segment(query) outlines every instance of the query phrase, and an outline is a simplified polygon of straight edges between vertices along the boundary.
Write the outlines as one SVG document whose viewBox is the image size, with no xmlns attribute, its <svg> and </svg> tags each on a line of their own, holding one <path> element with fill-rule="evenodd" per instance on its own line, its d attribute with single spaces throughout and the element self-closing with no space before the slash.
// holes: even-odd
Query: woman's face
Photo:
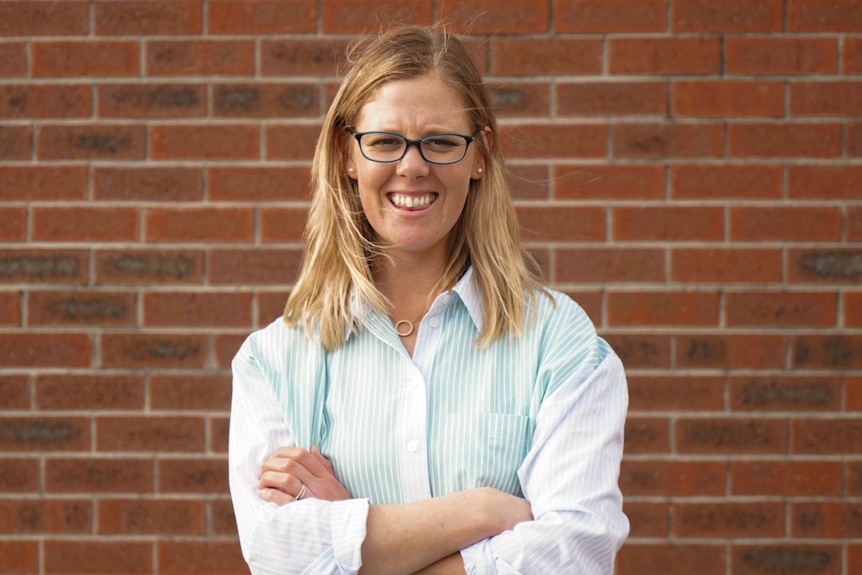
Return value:
<svg viewBox="0 0 862 575">
<path fill-rule="evenodd" d="M 417 146 L 410 146 L 402 159 L 391 163 L 377 163 L 363 157 L 356 139 L 352 137 L 346 160 L 348 175 L 357 181 L 363 211 L 376 234 L 376 239 L 389 249 L 427 257 L 446 258 L 447 239 L 463 210 L 471 179 L 481 179 L 484 161 L 474 142 L 468 145 L 466 156 L 458 163 L 443 165 L 427 163 L 420 154 Z M 356 133 L 373 132 L 392 132 L 414 141 L 433 134 L 457 134 L 469 136 L 474 132 L 464 103 L 458 94 L 433 74 L 413 79 L 392 81 L 381 86 L 370 100 L 362 107 L 354 128 Z"/>
</svg>

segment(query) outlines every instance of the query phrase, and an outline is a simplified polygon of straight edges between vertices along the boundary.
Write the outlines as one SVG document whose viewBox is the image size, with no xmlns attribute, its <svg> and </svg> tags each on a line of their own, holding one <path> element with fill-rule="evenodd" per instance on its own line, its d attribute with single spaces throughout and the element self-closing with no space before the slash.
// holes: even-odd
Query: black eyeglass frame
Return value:
<svg viewBox="0 0 862 575">
<path fill-rule="evenodd" d="M 423 160 L 428 163 L 436 165 L 452 165 L 460 162 L 465 158 L 470 145 L 483 128 L 479 128 L 470 136 L 454 133 L 442 133 L 432 134 L 416 140 L 411 140 L 397 133 L 384 131 L 373 131 L 358 133 L 351 129 L 348 130 L 356 140 L 361 153 L 364 158 L 372 162 L 379 163 L 395 163 L 400 161 L 405 157 L 411 146 L 415 146 Z M 440 137 L 442 136 L 457 137 L 465 139 L 464 154 L 457 160 L 449 162 L 441 162 L 430 160 L 424 154 L 421 145 L 424 141 Z M 362 137 L 370 134 L 376 134 L 393 136 L 404 141 L 406 145 L 400 157 L 389 160 L 382 160 L 370 158 L 365 152 L 361 142 Z"/>
</svg>

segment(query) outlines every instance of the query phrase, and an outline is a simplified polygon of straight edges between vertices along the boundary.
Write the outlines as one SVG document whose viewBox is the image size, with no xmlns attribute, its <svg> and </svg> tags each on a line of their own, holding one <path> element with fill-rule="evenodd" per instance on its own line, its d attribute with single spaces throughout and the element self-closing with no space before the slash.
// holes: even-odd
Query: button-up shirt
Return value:
<svg viewBox="0 0 862 575">
<path fill-rule="evenodd" d="M 347 330 L 344 345 L 329 352 L 301 326 L 289 327 L 280 319 L 249 336 L 233 361 L 234 383 L 230 437 L 230 482 L 243 554 L 255 574 L 355 574 L 360 567 L 368 505 L 411 502 L 476 487 L 493 487 L 528 499 L 535 519 L 461 550 L 467 574 L 611 574 L 615 555 L 629 531 L 618 483 L 627 395 L 623 366 L 580 307 L 561 293 L 538 294 L 538 306 L 522 337 L 502 337 L 484 348 L 475 344 L 482 322 L 480 301 L 470 269 L 452 290 L 438 296 L 420 323 L 412 357 L 406 351 L 388 317 L 354 305 L 363 328 Z M 260 499 L 258 485 L 261 463 L 281 445 L 318 446 L 353 499 L 336 502 L 307 499 L 280 507 Z"/>
</svg>

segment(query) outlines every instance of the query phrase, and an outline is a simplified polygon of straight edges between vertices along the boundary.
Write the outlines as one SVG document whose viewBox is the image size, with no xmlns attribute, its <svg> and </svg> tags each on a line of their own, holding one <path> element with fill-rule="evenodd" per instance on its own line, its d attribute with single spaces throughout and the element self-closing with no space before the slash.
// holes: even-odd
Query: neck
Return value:
<svg viewBox="0 0 862 575">
<path fill-rule="evenodd" d="M 375 274 L 375 282 L 383 294 L 391 303 L 390 314 L 393 321 L 407 320 L 414 323 L 418 322 L 427 310 L 433 300 L 437 296 L 436 289 L 445 267 L 442 262 L 436 265 L 427 259 L 396 259 L 388 260 L 384 258 Z"/>
</svg>

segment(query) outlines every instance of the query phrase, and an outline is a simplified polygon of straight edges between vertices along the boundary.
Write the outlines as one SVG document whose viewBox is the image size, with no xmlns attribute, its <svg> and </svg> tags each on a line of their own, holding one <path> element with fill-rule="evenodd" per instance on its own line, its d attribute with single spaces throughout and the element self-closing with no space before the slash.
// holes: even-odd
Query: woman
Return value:
<svg viewBox="0 0 862 575">
<path fill-rule="evenodd" d="M 617 485 L 627 398 L 623 367 L 580 308 L 564 295 L 543 288 L 521 248 L 494 119 L 484 83 L 459 40 L 447 34 L 422 28 L 400 28 L 384 34 L 362 47 L 327 113 L 315 153 L 303 268 L 281 319 L 250 336 L 234 359 L 234 395 L 231 418 L 230 480 L 243 553 L 254 573 L 546 573 L 611 574 L 615 554 L 629 531 Z"/>
</svg>

